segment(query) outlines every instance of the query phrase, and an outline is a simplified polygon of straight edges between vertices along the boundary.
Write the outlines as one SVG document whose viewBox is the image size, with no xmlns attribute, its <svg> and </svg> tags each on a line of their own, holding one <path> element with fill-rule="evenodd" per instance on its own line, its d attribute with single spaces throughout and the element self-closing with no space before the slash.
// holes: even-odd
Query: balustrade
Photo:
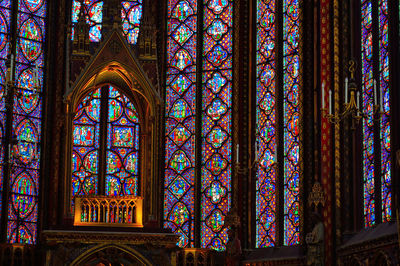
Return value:
<svg viewBox="0 0 400 266">
<path fill-rule="evenodd" d="M 75 207 L 74 226 L 105 226 L 128 227 L 143 227 L 142 218 L 142 212 L 143 198 L 135 196 L 107 196 L 92 195 L 88 196 L 79 196 L 75 197 Z"/>
</svg>

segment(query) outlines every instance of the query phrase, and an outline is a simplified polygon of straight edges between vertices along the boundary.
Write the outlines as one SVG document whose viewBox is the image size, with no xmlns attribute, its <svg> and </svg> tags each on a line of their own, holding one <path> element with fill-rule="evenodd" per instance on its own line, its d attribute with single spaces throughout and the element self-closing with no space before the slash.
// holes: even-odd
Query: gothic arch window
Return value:
<svg viewBox="0 0 400 266">
<path fill-rule="evenodd" d="M 364 221 L 364 226 L 369 227 L 381 222 L 391 221 L 392 216 L 391 209 L 392 205 L 391 170 L 391 149 L 390 104 L 389 65 L 389 34 L 388 30 L 389 26 L 388 20 L 389 16 L 388 1 L 386 0 L 373 1 L 369 0 L 360 1 L 361 9 L 361 49 L 362 95 L 361 99 L 363 111 L 367 114 L 362 123 L 362 149 L 363 191 Z M 381 108 L 382 116 L 381 121 L 374 118 L 374 105 L 377 107 L 378 103 Z"/>
<path fill-rule="evenodd" d="M 22 0 L 15 1 L 3 0 L 0 4 L 0 103 L 0 136 L 1 144 L 0 161 L 0 169 L 1 215 L 7 217 L 2 219 L 7 223 L 7 232 L 2 231 L 0 236 L 10 243 L 20 243 L 35 244 L 37 237 L 38 203 L 40 176 L 39 168 L 41 155 L 40 147 L 41 137 L 41 128 L 43 80 L 45 60 L 44 53 L 44 44 L 46 36 L 46 23 L 47 1 L 43 0 L 36 1 Z M 6 83 L 6 80 L 15 82 Z"/>
<path fill-rule="evenodd" d="M 164 200 L 164 227 L 169 228 L 180 236 L 179 247 L 195 247 L 196 239 L 202 248 L 211 248 L 224 251 L 228 240 L 227 229 L 223 227 L 225 218 L 231 206 L 231 156 L 232 142 L 231 138 L 232 76 L 232 44 L 233 0 L 168 0 L 167 76 L 166 87 L 166 142 Z M 195 223 L 199 228 L 195 231 Z M 201 47 L 201 54 L 197 53 Z M 194 169 L 197 164 L 199 170 Z"/>
<path fill-rule="evenodd" d="M 102 35 L 103 9 L 104 1 L 92 0 L 74 0 L 72 4 L 72 22 L 74 26 L 78 21 L 81 11 L 85 17 L 86 23 L 90 25 L 89 36 L 91 42 L 100 42 Z M 132 0 L 130 1 L 121 1 L 121 11 L 122 29 L 127 39 L 130 44 L 136 44 L 139 32 L 140 23 L 142 16 L 142 0 Z M 74 27 L 72 30 L 72 40 L 74 37 Z"/>
<path fill-rule="evenodd" d="M 267 247 L 281 245 L 294 245 L 300 242 L 300 200 L 299 196 L 300 182 L 300 147 L 299 122 L 301 110 L 300 94 L 299 55 L 299 33 L 300 29 L 299 8 L 299 1 L 293 0 L 278 1 L 268 0 L 257 0 L 257 48 L 256 57 L 257 61 L 256 92 L 257 100 L 256 113 L 256 128 L 257 156 L 259 163 L 256 175 L 256 215 L 255 219 L 256 227 L 256 247 Z M 278 242 L 278 235 L 281 235 L 283 239 Z M 276 163 L 282 163 L 282 168 Z M 279 206 L 278 202 L 283 202 Z"/>
<path fill-rule="evenodd" d="M 125 95 L 112 86 L 105 86 L 90 92 L 77 106 L 73 124 L 72 172 L 72 199 L 78 195 L 95 195 L 122 196 L 131 195 L 136 196 L 140 194 L 140 173 L 139 169 L 140 153 L 140 123 L 138 113 L 132 101 Z"/>
</svg>

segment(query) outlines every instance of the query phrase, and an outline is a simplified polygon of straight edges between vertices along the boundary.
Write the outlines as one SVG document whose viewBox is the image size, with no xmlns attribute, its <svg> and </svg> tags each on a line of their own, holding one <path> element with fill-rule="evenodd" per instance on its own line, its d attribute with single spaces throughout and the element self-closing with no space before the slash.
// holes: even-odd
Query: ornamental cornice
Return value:
<svg viewBox="0 0 400 266">
<path fill-rule="evenodd" d="M 103 232 L 89 231 L 42 231 L 42 237 L 43 241 L 48 244 L 53 243 L 74 243 L 78 242 L 84 244 L 98 244 L 113 243 L 135 245 L 146 245 L 150 243 L 154 245 L 167 247 L 170 248 L 176 247 L 176 244 L 179 239 L 179 236 L 171 233 L 153 233 L 131 232 Z"/>
</svg>

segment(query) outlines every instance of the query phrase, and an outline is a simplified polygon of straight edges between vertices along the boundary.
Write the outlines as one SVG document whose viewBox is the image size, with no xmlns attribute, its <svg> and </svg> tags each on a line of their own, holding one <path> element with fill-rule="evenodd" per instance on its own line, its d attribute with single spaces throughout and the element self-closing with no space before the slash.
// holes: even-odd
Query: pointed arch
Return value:
<svg viewBox="0 0 400 266">
<path fill-rule="evenodd" d="M 79 265 L 83 265 L 89 258 L 97 253 L 104 251 L 108 249 L 116 249 L 123 252 L 124 253 L 128 254 L 131 258 L 136 260 L 131 263 L 136 262 L 140 264 L 140 265 L 144 265 L 148 266 L 153 265 L 151 262 L 140 253 L 136 250 L 125 245 L 111 244 L 102 244 L 94 247 L 88 250 L 80 255 L 72 261 L 71 266 Z"/>
<path fill-rule="evenodd" d="M 159 123 L 157 113 L 159 112 L 161 104 L 161 99 L 128 46 L 121 32 L 117 28 L 110 33 L 99 49 L 86 66 L 66 94 L 65 99 L 67 103 L 66 108 L 67 116 L 67 142 L 65 166 L 65 188 L 71 188 L 71 182 L 73 161 L 73 131 L 74 127 L 73 122 L 77 109 L 87 95 L 96 90 L 103 87 L 116 88 L 120 93 L 121 97 L 126 97 L 125 102 L 129 102 L 137 113 L 138 124 L 140 124 L 140 132 L 139 136 L 135 135 L 138 139 L 140 147 L 138 165 L 135 170 L 139 169 L 138 175 L 144 177 L 137 185 L 137 195 L 143 195 L 154 196 L 153 190 L 156 189 L 157 178 L 155 176 L 158 158 L 155 156 L 158 144 L 156 140 L 159 133 L 157 129 Z M 148 214 L 152 214 L 157 215 L 157 211 L 156 201 L 150 199 L 144 202 L 144 210 Z M 71 201 L 72 193 L 71 189 L 67 189 L 65 193 L 65 203 L 64 214 L 67 215 L 71 210 Z M 107 144 L 103 144 L 103 151 L 107 150 L 107 156 L 111 154 L 111 151 Z M 107 131 L 111 130 L 112 124 L 108 122 Z M 104 187 L 100 193 L 106 193 L 107 187 Z M 148 215 L 143 214 L 145 221 Z M 105 103 L 106 106 L 110 105 Z"/>
</svg>

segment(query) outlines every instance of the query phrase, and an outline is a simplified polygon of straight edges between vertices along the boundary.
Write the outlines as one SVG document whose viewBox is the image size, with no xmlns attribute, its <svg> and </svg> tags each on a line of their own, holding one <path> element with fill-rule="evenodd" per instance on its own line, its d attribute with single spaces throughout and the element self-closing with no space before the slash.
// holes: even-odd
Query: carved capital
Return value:
<svg viewBox="0 0 400 266">
<path fill-rule="evenodd" d="M 309 195 L 308 200 L 308 204 L 309 206 L 313 206 L 313 204 L 316 208 L 320 203 L 323 207 L 325 204 L 325 194 L 320 183 L 319 182 L 315 182 L 312 189 L 311 193 Z"/>
</svg>

